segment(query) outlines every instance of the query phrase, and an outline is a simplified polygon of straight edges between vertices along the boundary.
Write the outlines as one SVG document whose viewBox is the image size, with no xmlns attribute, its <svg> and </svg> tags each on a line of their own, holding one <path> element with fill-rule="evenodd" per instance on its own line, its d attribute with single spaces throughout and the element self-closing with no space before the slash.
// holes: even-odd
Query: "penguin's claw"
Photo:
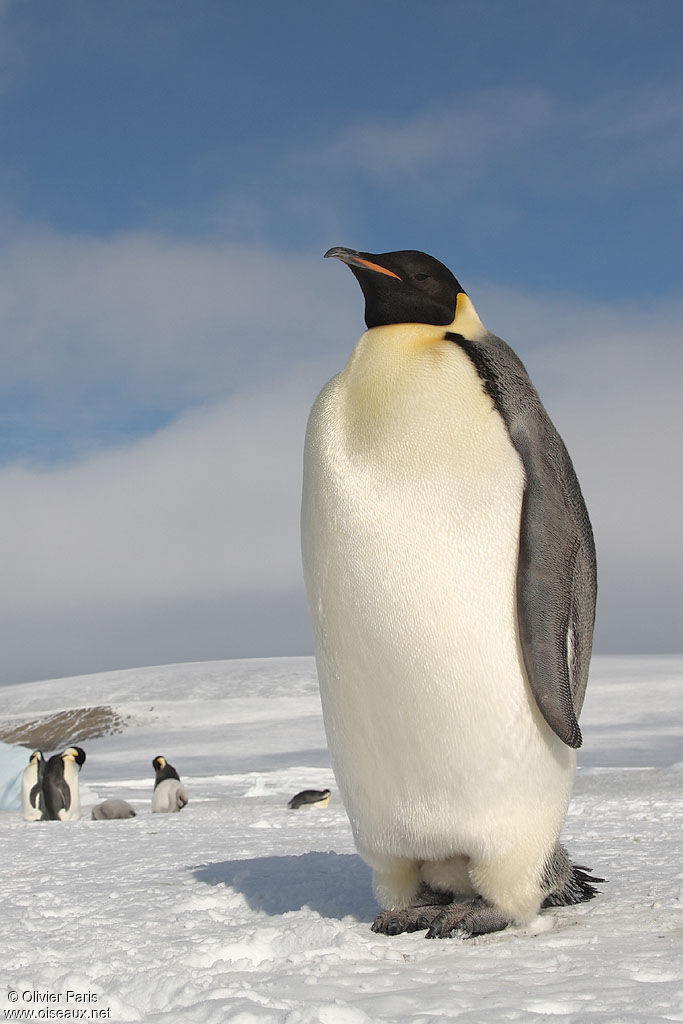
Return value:
<svg viewBox="0 0 683 1024">
<path fill-rule="evenodd" d="M 468 938 L 478 935 L 491 933 L 505 929 L 511 923 L 501 913 L 478 898 L 468 903 L 452 904 L 445 908 L 433 921 L 427 933 L 426 938 L 448 938 L 453 937 Z"/>
<path fill-rule="evenodd" d="M 373 932 L 392 936 L 408 932 L 426 931 L 443 910 L 443 904 L 435 905 L 410 906 L 404 909 L 383 911 L 377 915 L 372 925 Z"/>
<path fill-rule="evenodd" d="M 466 917 L 477 905 L 477 901 L 472 901 L 465 903 L 453 903 L 442 909 L 441 913 L 435 918 L 426 934 L 426 938 L 447 938 L 466 933 L 466 928 L 462 926 Z"/>
</svg>

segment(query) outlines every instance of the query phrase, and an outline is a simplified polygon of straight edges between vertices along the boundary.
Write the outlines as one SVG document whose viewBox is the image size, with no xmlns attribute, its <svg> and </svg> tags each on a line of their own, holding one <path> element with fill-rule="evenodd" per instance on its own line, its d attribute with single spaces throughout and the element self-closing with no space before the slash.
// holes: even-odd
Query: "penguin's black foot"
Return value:
<svg viewBox="0 0 683 1024">
<path fill-rule="evenodd" d="M 408 907 L 398 910 L 388 910 L 380 912 L 376 917 L 372 926 L 372 931 L 381 934 L 392 935 L 423 930 L 427 930 L 448 904 L 450 899 L 449 895 L 431 889 L 424 884 L 412 903 Z"/>
<path fill-rule="evenodd" d="M 448 938 L 457 936 L 463 938 L 504 930 L 511 922 L 494 908 L 485 903 L 481 898 L 477 898 L 466 903 L 453 903 L 447 906 L 433 921 L 427 933 L 426 938 Z"/>
<path fill-rule="evenodd" d="M 381 934 L 392 935 L 429 929 L 432 923 L 443 911 L 443 905 L 437 905 L 417 907 L 412 906 L 399 910 L 382 911 L 376 917 L 372 925 L 372 931 Z"/>
</svg>

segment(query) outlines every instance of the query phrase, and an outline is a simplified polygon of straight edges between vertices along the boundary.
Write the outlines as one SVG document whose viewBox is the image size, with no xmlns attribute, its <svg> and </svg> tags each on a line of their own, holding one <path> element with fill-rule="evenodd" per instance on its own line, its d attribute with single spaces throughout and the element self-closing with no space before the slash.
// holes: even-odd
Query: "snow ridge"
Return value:
<svg viewBox="0 0 683 1024">
<path fill-rule="evenodd" d="M 586 740 L 563 840 L 575 860 L 608 879 L 592 902 L 544 911 L 530 926 L 468 941 L 427 941 L 419 934 L 388 938 L 369 931 L 375 911 L 368 869 L 356 854 L 327 757 L 312 658 L 175 665 L 2 688 L 7 716 L 27 717 L 96 704 L 113 707 L 124 722 L 123 732 L 83 742 L 88 756 L 81 775 L 83 816 L 79 823 L 24 822 L 18 812 L 0 813 L 4 860 L 0 883 L 3 924 L 2 1011 L 55 1008 L 109 1011 L 102 1019 L 170 1024 L 366 1024 L 379 1021 L 431 1024 L 435 1018 L 491 1024 L 561 1019 L 568 1024 L 683 1021 L 683 876 L 681 872 L 683 658 L 596 658 L 581 725 Z M 151 815 L 152 757 L 161 752 L 177 767 L 191 800 L 180 815 Z M 137 809 L 136 819 L 91 822 L 90 806 L 111 796 L 125 799 Z M 288 811 L 286 801 L 301 788 L 331 788 L 330 807 Z"/>
</svg>

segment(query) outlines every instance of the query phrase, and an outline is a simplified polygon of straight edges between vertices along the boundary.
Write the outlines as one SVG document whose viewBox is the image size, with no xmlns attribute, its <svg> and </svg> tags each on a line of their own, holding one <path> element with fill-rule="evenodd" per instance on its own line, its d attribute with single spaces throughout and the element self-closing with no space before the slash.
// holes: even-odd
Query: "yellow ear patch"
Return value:
<svg viewBox="0 0 683 1024">
<path fill-rule="evenodd" d="M 455 319 L 449 329 L 465 338 L 473 340 L 487 333 L 485 328 L 477 313 L 476 308 L 466 293 L 462 292 L 457 295 Z"/>
</svg>

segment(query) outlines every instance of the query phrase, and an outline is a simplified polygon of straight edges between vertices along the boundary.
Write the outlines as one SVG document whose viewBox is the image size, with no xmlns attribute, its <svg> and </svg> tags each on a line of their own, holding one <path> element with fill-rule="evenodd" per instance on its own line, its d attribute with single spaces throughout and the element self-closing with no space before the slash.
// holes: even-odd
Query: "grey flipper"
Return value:
<svg viewBox="0 0 683 1024">
<path fill-rule="evenodd" d="M 29 766 L 35 762 L 36 772 L 36 781 L 29 793 L 28 800 L 31 807 L 35 810 L 41 812 L 41 817 L 44 817 L 43 783 L 45 772 L 46 763 L 41 751 L 37 750 L 32 753 L 29 762 Z"/>
<path fill-rule="evenodd" d="M 43 788 L 42 775 L 39 771 L 38 781 L 32 788 L 29 795 L 29 804 L 36 810 L 41 810 L 41 802 L 43 795 Z"/>
<path fill-rule="evenodd" d="M 470 358 L 504 422 L 523 464 L 526 478 L 521 517 L 517 577 L 517 615 L 523 657 L 530 687 L 543 717 L 560 739 L 572 748 L 580 747 L 582 740 L 577 719 L 583 703 L 591 654 L 597 585 L 595 548 L 590 522 L 571 460 L 519 358 L 505 342 L 490 333 L 475 342 L 448 331 L 444 337 L 460 346 Z"/>
</svg>

